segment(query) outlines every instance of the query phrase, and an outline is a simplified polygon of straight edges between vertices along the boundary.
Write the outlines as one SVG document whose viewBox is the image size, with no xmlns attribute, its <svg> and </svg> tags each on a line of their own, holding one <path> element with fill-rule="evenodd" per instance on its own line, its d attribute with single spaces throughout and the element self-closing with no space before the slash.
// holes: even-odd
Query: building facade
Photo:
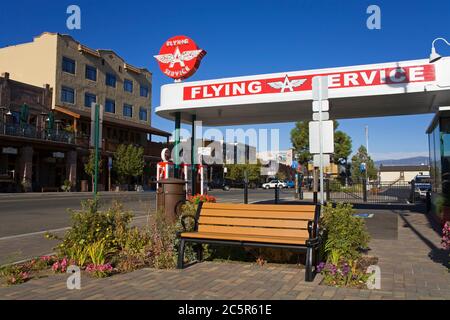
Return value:
<svg viewBox="0 0 450 320">
<path fill-rule="evenodd" d="M 427 165 L 421 165 L 399 166 L 394 165 L 390 166 L 383 166 L 382 164 L 378 170 L 378 181 L 382 183 L 384 182 L 392 184 L 397 182 L 402 183 L 406 182 L 410 182 L 418 175 L 430 175 L 430 167 Z"/>
<path fill-rule="evenodd" d="M 138 182 L 147 186 L 156 175 L 156 164 L 159 160 L 161 150 L 168 145 L 169 133 L 151 127 L 151 105 L 152 75 L 147 69 L 134 67 L 125 61 L 112 50 L 94 50 L 83 45 L 68 35 L 53 33 L 43 33 L 31 42 L 0 49 L 0 71 L 9 73 L 11 79 L 38 87 L 45 83 L 52 89 L 50 99 L 47 103 L 48 111 L 57 121 L 56 127 L 74 135 L 72 142 L 76 147 L 74 158 L 77 164 L 77 173 L 69 176 L 71 185 L 76 189 L 86 191 L 86 180 L 91 180 L 84 171 L 84 165 L 89 155 L 89 140 L 91 133 L 91 108 L 93 104 L 101 104 L 104 110 L 101 147 L 104 167 L 102 171 L 100 190 L 112 188 L 108 162 L 120 144 L 131 144 L 143 147 L 146 164 L 143 177 Z M 163 137 L 164 143 L 151 142 L 154 135 Z M 10 108 L 6 103 L 4 108 Z"/>
</svg>

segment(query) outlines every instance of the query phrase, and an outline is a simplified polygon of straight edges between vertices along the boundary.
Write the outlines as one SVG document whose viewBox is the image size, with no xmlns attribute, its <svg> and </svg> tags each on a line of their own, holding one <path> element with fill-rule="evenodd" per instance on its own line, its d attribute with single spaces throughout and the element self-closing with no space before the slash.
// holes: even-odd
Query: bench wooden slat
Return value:
<svg viewBox="0 0 450 320">
<path fill-rule="evenodd" d="M 234 210 L 232 211 L 241 210 L 268 211 L 273 212 L 281 211 L 286 212 L 315 212 L 315 205 L 287 205 L 253 204 L 245 204 L 223 203 L 204 203 L 202 209 L 207 209 L 211 208 L 216 209 Z"/>
<path fill-rule="evenodd" d="M 282 228 L 297 229 L 307 229 L 308 225 L 308 220 L 291 220 L 269 219 L 240 218 L 227 217 L 223 217 L 205 216 L 201 215 L 199 221 L 199 225 L 214 225 L 237 226 L 262 227 Z"/>
<path fill-rule="evenodd" d="M 255 218 L 265 218 L 282 219 L 305 220 L 314 220 L 314 212 L 300 212 L 278 211 L 277 212 L 271 211 L 247 210 L 238 209 L 230 210 L 218 209 L 214 208 L 202 208 L 201 216 L 229 217 Z"/>
<path fill-rule="evenodd" d="M 216 233 L 194 232 L 190 232 L 188 233 L 182 233 L 181 237 L 185 238 L 196 239 L 214 239 L 219 240 L 242 241 L 254 242 L 265 243 L 288 244 L 295 245 L 305 245 L 307 237 L 284 237 L 264 236 L 248 235 L 244 235 L 236 234 L 236 235 L 225 233 Z"/>
<path fill-rule="evenodd" d="M 233 234 L 248 235 L 266 236 L 285 237 L 308 237 L 309 235 L 308 231 L 303 229 L 282 229 L 272 228 L 250 227 L 228 226 L 219 226 L 203 225 L 199 225 L 198 230 L 199 232 L 216 233 L 227 233 L 233 235 Z"/>
</svg>

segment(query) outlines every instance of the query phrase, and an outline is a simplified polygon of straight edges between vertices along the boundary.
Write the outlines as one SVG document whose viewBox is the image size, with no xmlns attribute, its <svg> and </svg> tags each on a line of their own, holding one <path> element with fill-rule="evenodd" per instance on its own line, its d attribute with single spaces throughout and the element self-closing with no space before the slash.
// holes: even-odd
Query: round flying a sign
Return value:
<svg viewBox="0 0 450 320">
<path fill-rule="evenodd" d="M 162 47 L 161 47 L 159 55 L 154 56 L 158 61 L 161 71 L 166 75 L 176 80 L 180 80 L 185 79 L 193 75 L 198 68 L 202 59 L 206 55 L 206 51 L 199 49 L 195 42 L 187 36 L 175 36 L 166 41 Z"/>
</svg>

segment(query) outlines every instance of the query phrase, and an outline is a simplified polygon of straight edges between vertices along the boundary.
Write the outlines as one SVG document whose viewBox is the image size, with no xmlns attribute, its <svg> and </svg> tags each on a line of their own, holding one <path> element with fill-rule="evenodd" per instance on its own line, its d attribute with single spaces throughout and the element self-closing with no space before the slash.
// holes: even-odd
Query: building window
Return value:
<svg viewBox="0 0 450 320">
<path fill-rule="evenodd" d="M 133 109 L 131 105 L 125 104 L 124 103 L 123 110 L 123 116 L 128 117 L 132 117 L 133 115 Z"/>
<path fill-rule="evenodd" d="M 92 105 L 92 103 L 96 103 L 97 102 L 96 95 L 89 93 L 85 93 L 85 107 L 86 107 L 90 108 Z"/>
<path fill-rule="evenodd" d="M 114 88 L 116 87 L 116 76 L 108 73 L 106 75 L 106 85 Z"/>
<path fill-rule="evenodd" d="M 124 91 L 132 93 L 133 91 L 133 82 L 130 80 L 125 79 L 124 82 Z"/>
<path fill-rule="evenodd" d="M 64 102 L 74 104 L 75 102 L 75 94 L 74 89 L 68 87 L 64 87 L 63 85 L 61 92 L 61 101 Z"/>
<path fill-rule="evenodd" d="M 106 99 L 105 104 L 105 111 L 111 113 L 115 113 L 115 101 L 110 99 Z"/>
<path fill-rule="evenodd" d="M 141 86 L 140 89 L 140 95 L 141 97 L 145 97 L 147 98 L 149 94 L 149 88 L 145 86 Z"/>
<path fill-rule="evenodd" d="M 63 57 L 62 65 L 62 69 L 63 71 L 68 73 L 75 74 L 76 68 L 76 64 L 75 60 L 65 57 Z"/>
<path fill-rule="evenodd" d="M 147 121 L 147 109 L 143 107 L 141 107 L 139 111 L 139 119 L 143 121 Z"/>
<path fill-rule="evenodd" d="M 86 79 L 92 80 L 93 81 L 97 81 L 97 69 L 94 67 L 86 65 L 85 75 Z"/>
</svg>

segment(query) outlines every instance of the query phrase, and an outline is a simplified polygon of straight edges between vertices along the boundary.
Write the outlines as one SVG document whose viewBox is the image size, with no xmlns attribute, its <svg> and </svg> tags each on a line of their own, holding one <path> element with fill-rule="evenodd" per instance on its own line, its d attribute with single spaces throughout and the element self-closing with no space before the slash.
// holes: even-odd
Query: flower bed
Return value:
<svg viewBox="0 0 450 320">
<path fill-rule="evenodd" d="M 82 210 L 72 212 L 72 226 L 62 238 L 47 233 L 45 238 L 61 240 L 55 249 L 56 255 L 37 258 L 30 261 L 12 266 L 2 267 L 0 271 L 1 282 L 7 285 L 19 284 L 40 276 L 66 272 L 71 265 L 78 266 L 85 275 L 100 278 L 110 276 L 117 273 L 129 272 L 146 267 L 163 268 L 161 269 L 175 268 L 177 255 L 177 241 L 176 234 L 182 226 L 169 222 L 162 212 L 156 212 L 153 221 L 148 225 L 142 228 L 130 227 L 132 217 L 131 213 L 124 211 L 122 205 L 115 203 L 108 209 L 101 211 L 96 201 L 89 200 L 82 203 Z"/>
<path fill-rule="evenodd" d="M 369 257 L 361 254 L 367 249 L 370 238 L 365 226 L 364 220 L 356 216 L 353 207 L 349 204 L 337 204 L 335 208 L 330 204 L 323 208 L 323 216 L 320 223 L 322 231 L 324 243 L 322 249 L 324 260 L 317 265 L 317 271 L 324 276 L 322 284 L 332 286 L 343 287 L 366 288 L 367 282 L 371 276 L 367 271 L 369 266 L 377 263 L 378 259 L 375 257 Z"/>
</svg>

